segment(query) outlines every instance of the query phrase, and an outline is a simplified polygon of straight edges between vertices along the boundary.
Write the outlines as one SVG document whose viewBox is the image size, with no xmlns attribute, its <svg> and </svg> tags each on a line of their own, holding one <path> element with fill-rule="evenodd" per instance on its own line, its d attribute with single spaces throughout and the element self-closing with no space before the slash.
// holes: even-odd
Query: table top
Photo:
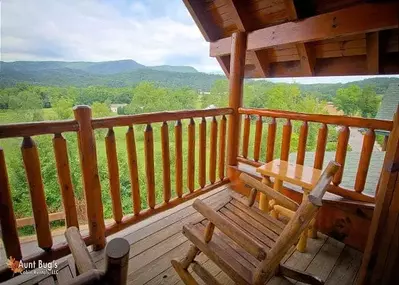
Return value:
<svg viewBox="0 0 399 285">
<path fill-rule="evenodd" d="M 311 167 L 294 164 L 278 159 L 272 161 L 256 169 L 262 176 L 268 176 L 300 186 L 305 189 L 310 190 L 314 187 L 322 173 L 322 171 Z"/>
</svg>

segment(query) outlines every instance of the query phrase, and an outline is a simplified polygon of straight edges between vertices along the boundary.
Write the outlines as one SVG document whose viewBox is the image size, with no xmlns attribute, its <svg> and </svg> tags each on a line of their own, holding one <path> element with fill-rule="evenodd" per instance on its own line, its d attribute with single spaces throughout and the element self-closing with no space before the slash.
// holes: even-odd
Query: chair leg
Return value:
<svg viewBox="0 0 399 285">
<path fill-rule="evenodd" d="M 210 273 L 203 267 L 198 263 L 195 261 L 193 261 L 192 266 L 193 271 L 208 285 L 220 285 L 220 284 L 212 274 Z"/>
<path fill-rule="evenodd" d="M 324 281 L 323 281 L 318 277 L 303 271 L 295 269 L 291 267 L 284 265 L 280 264 L 278 269 L 278 273 L 287 277 L 298 281 L 301 282 L 313 285 L 324 285 Z"/>
<path fill-rule="evenodd" d="M 171 263 L 175 270 L 176 271 L 183 282 L 188 285 L 198 285 L 197 281 L 193 278 L 193 276 L 189 273 L 187 269 L 184 269 L 182 265 L 178 260 L 174 259 L 171 262 Z"/>
</svg>

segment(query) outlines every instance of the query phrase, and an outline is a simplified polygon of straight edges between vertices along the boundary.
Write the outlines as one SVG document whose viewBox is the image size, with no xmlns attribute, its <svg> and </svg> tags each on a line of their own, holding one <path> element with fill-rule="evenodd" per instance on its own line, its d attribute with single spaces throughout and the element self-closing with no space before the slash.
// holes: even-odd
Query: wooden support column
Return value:
<svg viewBox="0 0 399 285">
<path fill-rule="evenodd" d="M 368 74 L 379 74 L 379 32 L 373 32 L 371 33 L 367 33 L 366 36 L 366 44 L 367 58 L 367 62 Z"/>
<path fill-rule="evenodd" d="M 102 202 L 101 195 L 101 188 L 98 171 L 96 145 L 95 137 L 91 122 L 92 116 L 91 107 L 82 105 L 74 107 L 74 115 L 79 124 L 78 139 L 79 152 L 80 156 L 80 161 L 83 179 L 83 188 L 84 188 L 88 222 L 90 236 L 92 241 L 94 250 L 100 250 L 104 248 L 106 243 L 105 236 L 105 228 Z"/>
<path fill-rule="evenodd" d="M 238 110 L 242 105 L 243 95 L 243 84 L 245 63 L 246 45 L 246 34 L 241 32 L 235 32 L 232 37 L 230 70 L 229 85 L 229 106 L 234 110 L 228 122 L 228 165 L 237 165 L 237 159 L 239 147 L 239 143 L 241 119 Z"/>
<path fill-rule="evenodd" d="M 369 233 L 368 240 L 365 250 L 357 284 L 396 284 L 399 279 L 399 273 L 397 269 L 397 263 L 399 259 L 399 195 L 399 105 L 394 118 L 394 125 L 388 140 L 387 149 L 381 174 L 377 198 Z"/>
</svg>

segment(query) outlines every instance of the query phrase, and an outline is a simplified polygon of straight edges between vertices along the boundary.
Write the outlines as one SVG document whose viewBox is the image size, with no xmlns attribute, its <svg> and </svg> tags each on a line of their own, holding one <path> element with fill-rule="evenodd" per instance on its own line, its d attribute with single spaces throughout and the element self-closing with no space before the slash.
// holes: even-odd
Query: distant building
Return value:
<svg viewBox="0 0 399 285">
<path fill-rule="evenodd" d="M 382 99 L 382 101 L 376 116 L 375 119 L 386 120 L 392 120 L 395 113 L 398 107 L 399 101 L 399 84 L 397 83 L 391 83 L 385 93 Z M 384 143 L 382 147 L 384 151 L 386 147 L 387 138 L 388 140 L 389 133 L 388 131 L 380 130 L 376 130 L 376 134 L 384 135 L 385 137 Z"/>
<path fill-rule="evenodd" d="M 110 106 L 110 110 L 115 113 L 117 113 L 118 109 L 118 108 L 122 107 L 122 108 L 126 106 L 128 104 L 111 104 Z"/>
</svg>

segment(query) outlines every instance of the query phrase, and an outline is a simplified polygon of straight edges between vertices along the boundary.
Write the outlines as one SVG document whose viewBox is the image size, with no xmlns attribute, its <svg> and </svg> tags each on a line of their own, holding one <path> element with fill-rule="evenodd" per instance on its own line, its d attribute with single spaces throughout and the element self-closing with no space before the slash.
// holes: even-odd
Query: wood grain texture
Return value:
<svg viewBox="0 0 399 285">
<path fill-rule="evenodd" d="M 194 190 L 194 182 L 195 162 L 195 123 L 193 119 L 191 117 L 188 127 L 188 148 L 187 169 L 187 186 L 189 190 L 189 192 L 193 192 Z"/>
<path fill-rule="evenodd" d="M 348 127 L 345 126 L 340 129 L 338 139 L 335 161 L 341 165 L 342 166 L 338 172 L 336 174 L 333 180 L 333 185 L 337 186 L 341 183 L 343 175 L 344 168 L 349 139 L 350 133 L 350 131 Z"/>
<path fill-rule="evenodd" d="M 218 129 L 218 125 L 217 121 L 215 117 L 212 118 L 212 119 L 210 131 L 210 142 L 209 163 L 209 180 L 212 185 L 216 180 L 216 171 L 217 151 L 217 138 L 218 132 L 217 134 Z"/>
<path fill-rule="evenodd" d="M 219 151 L 218 168 L 219 180 L 223 180 L 225 176 L 225 171 L 226 151 L 226 132 L 227 120 L 225 116 L 223 115 L 220 122 L 219 137 Z"/>
<path fill-rule="evenodd" d="M 253 156 L 255 161 L 258 161 L 259 159 L 260 153 L 260 149 L 262 138 L 262 133 L 263 121 L 261 116 L 259 116 L 257 121 L 256 122 L 255 138 L 254 147 L 254 152 Z"/>
<path fill-rule="evenodd" d="M 132 197 L 133 208 L 133 212 L 136 216 L 140 213 L 141 209 L 140 186 L 139 184 L 138 173 L 137 157 L 136 148 L 136 144 L 135 139 L 134 130 L 133 126 L 129 126 L 128 130 L 126 134 L 126 145 L 129 169 L 131 185 Z"/>
<path fill-rule="evenodd" d="M 65 233 L 65 237 L 67 241 L 73 257 L 79 274 L 82 274 L 96 268 L 96 267 L 90 255 L 85 243 L 82 238 L 79 231 L 76 227 L 69 227 Z"/>
<path fill-rule="evenodd" d="M 152 126 L 148 123 L 144 131 L 144 137 L 145 163 L 147 191 L 147 202 L 150 209 L 154 209 L 156 203 L 155 198 L 155 183 L 154 160 L 154 152 L 153 131 Z"/>
<path fill-rule="evenodd" d="M 67 145 L 66 141 L 61 134 L 56 134 L 53 139 L 53 146 L 57 171 L 58 179 L 65 215 L 65 220 L 67 227 L 73 226 L 78 227 L 78 220 L 76 207 L 74 193 L 74 189 L 72 184 L 71 175 L 69 164 Z"/>
<path fill-rule="evenodd" d="M 161 139 L 162 151 L 163 183 L 163 194 L 164 202 L 168 203 L 171 198 L 171 190 L 170 169 L 170 161 L 169 140 L 169 130 L 167 122 L 163 122 L 163 123 L 161 127 Z"/>
<path fill-rule="evenodd" d="M 354 187 L 355 191 L 361 193 L 364 189 L 366 181 L 372 153 L 374 147 L 375 139 L 375 134 L 374 130 L 369 129 L 365 134 L 363 137 L 363 144 L 360 158 Z"/>
<path fill-rule="evenodd" d="M 175 126 L 175 181 L 176 193 L 177 197 L 182 197 L 183 193 L 183 159 L 182 138 L 182 125 L 180 120 L 177 120 Z"/>
<path fill-rule="evenodd" d="M 203 117 L 199 125 L 199 165 L 198 174 L 199 184 L 201 188 L 205 187 L 206 183 L 206 121 L 204 117 Z"/>
<path fill-rule="evenodd" d="M 304 165 L 305 154 L 306 152 L 306 147 L 308 132 L 308 123 L 305 121 L 304 121 L 300 129 L 299 139 L 297 155 L 296 164 Z"/>
<path fill-rule="evenodd" d="M 292 125 L 290 120 L 289 118 L 285 124 L 284 123 L 282 134 L 281 154 L 280 159 L 283 160 L 288 161 L 290 147 L 292 130 Z"/>
<path fill-rule="evenodd" d="M 266 162 L 269 162 L 273 160 L 274 156 L 274 151 L 276 132 L 276 126 L 277 126 L 275 117 L 274 119 L 273 117 L 271 121 L 268 125 L 268 129 L 267 144 Z"/>
<path fill-rule="evenodd" d="M 246 115 L 245 116 L 243 129 L 242 148 L 242 156 L 245 158 L 249 157 L 248 156 L 248 152 L 249 142 L 251 121 L 250 116 Z"/>
<path fill-rule="evenodd" d="M 105 138 L 105 141 L 107 160 L 110 189 L 110 194 L 112 203 L 112 207 L 113 215 L 115 222 L 120 223 L 123 217 L 121 199 L 120 187 L 119 174 L 119 169 L 117 156 L 115 136 L 114 132 L 112 128 L 110 128 Z"/>
<path fill-rule="evenodd" d="M 22 255 L 18 235 L 15 216 L 13 206 L 12 199 L 8 177 L 6 163 L 3 149 L 0 147 L 0 222 L 1 228 L 4 234 L 2 235 L 6 255 L 7 257 L 11 256 L 18 260 L 22 260 Z"/>
<path fill-rule="evenodd" d="M 87 106 L 77 106 L 73 108 L 75 118 L 79 123 L 78 140 L 81 169 L 83 177 L 83 183 L 85 195 L 90 236 L 92 239 L 94 250 L 99 250 L 105 247 L 105 230 L 103 210 L 101 195 L 101 187 L 99 177 L 97 161 L 96 143 L 94 133 L 92 126 L 92 117 L 91 108 Z"/>
<path fill-rule="evenodd" d="M 30 193 L 32 209 L 35 222 L 35 228 L 39 247 L 46 250 L 50 249 L 53 245 L 49 222 L 48 212 L 44 190 L 41 171 L 39 156 L 37 147 L 33 140 L 29 137 L 24 137 L 21 147 L 23 161 Z"/>
<path fill-rule="evenodd" d="M 328 128 L 326 124 L 322 124 L 318 132 L 317 143 L 315 157 L 314 161 L 314 165 L 313 167 L 317 169 L 322 169 L 323 165 L 326 147 L 327 144 Z"/>
</svg>

